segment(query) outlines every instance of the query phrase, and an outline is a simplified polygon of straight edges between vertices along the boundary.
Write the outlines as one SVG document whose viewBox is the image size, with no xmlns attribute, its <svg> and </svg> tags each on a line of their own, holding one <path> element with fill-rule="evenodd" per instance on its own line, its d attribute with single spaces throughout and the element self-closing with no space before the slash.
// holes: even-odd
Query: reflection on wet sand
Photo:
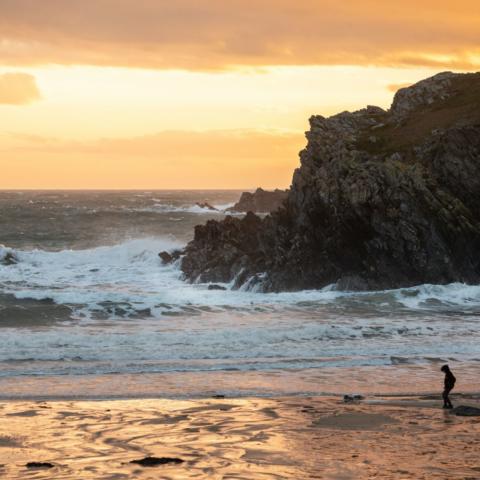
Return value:
<svg viewBox="0 0 480 480">
<path fill-rule="evenodd" d="M 440 409 L 440 399 L 411 397 L 400 399 L 393 398 L 346 404 L 335 398 L 318 397 L 312 398 L 289 397 L 272 399 L 245 398 L 240 399 L 79 401 L 32 402 L 11 401 L 0 404 L 0 474 L 2 478 L 69 479 L 179 479 L 200 478 L 223 479 L 290 479 L 317 478 L 343 480 L 352 479 L 452 479 L 479 478 L 480 470 L 477 448 L 480 438 L 480 417 L 457 417 Z M 130 463 L 148 456 L 167 457 L 184 460 L 150 467 Z M 44 462 L 48 465 L 26 468 L 27 462 Z M 478 405 L 478 399 L 462 398 L 462 403 Z"/>
<path fill-rule="evenodd" d="M 222 371 L 170 372 L 135 374 L 63 375 L 29 375 L 25 371 L 29 366 L 28 361 L 16 362 L 5 362 L 13 376 L 0 376 L 0 401 L 16 399 L 33 400 L 97 400 L 161 398 L 207 398 L 220 393 L 232 398 L 257 396 L 282 397 L 296 396 L 300 394 L 312 396 L 336 396 L 351 392 L 368 396 L 396 396 L 406 393 L 413 395 L 425 395 L 437 392 L 443 387 L 439 363 L 412 365 L 371 366 L 348 368 L 327 367 L 319 368 L 258 371 Z M 458 391 L 472 394 L 478 391 L 478 362 L 455 364 L 455 371 L 459 378 Z M 54 362 L 35 362 L 35 368 L 43 369 L 43 365 Z"/>
</svg>

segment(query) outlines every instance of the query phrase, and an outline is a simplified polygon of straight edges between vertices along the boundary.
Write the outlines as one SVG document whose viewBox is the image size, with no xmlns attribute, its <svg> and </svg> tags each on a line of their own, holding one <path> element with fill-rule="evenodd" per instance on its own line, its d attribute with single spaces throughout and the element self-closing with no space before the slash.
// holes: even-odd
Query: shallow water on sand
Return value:
<svg viewBox="0 0 480 480">
<path fill-rule="evenodd" d="M 230 395 L 331 393 L 354 390 L 376 392 L 425 392 L 436 388 L 438 366 L 447 361 L 464 374 L 464 386 L 471 390 L 480 378 L 477 374 L 480 358 L 480 287 L 455 284 L 445 286 L 425 285 L 407 289 L 366 293 L 338 292 L 332 286 L 319 291 L 272 294 L 244 291 L 210 291 L 207 284 L 185 284 L 177 265 L 163 266 L 157 255 L 161 250 L 181 247 L 192 237 L 194 226 L 211 218 L 224 218 L 226 208 L 238 198 L 240 192 L 222 191 L 146 192 L 0 192 L 0 260 L 12 253 L 19 263 L 0 266 L 0 386 L 3 395 L 35 396 L 40 390 L 54 395 L 133 396 L 200 396 L 223 390 Z M 206 201 L 218 207 L 217 213 L 197 207 L 195 203 Z"/>
<path fill-rule="evenodd" d="M 382 399 L 374 403 L 343 404 L 335 398 L 287 398 L 270 399 L 249 398 L 239 399 L 88 401 L 69 401 L 47 402 L 16 401 L 0 403 L 0 475 L 5 479 L 31 478 L 40 479 L 185 479 L 289 479 L 370 480 L 377 477 L 386 480 L 410 479 L 461 480 L 478 478 L 478 443 L 480 439 L 480 425 L 474 418 L 458 417 L 438 407 L 438 402 L 419 399 Z M 135 462 L 149 456 L 178 459 L 177 461 L 145 468 Z M 46 468 L 27 468 L 28 462 L 49 462 Z M 479 403 L 467 400 L 473 406 Z"/>
</svg>

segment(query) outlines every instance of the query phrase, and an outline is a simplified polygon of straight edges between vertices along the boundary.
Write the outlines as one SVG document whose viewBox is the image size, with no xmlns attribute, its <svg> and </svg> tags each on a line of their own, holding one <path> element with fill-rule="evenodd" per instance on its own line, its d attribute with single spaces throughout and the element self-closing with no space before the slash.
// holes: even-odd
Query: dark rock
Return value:
<svg viewBox="0 0 480 480">
<path fill-rule="evenodd" d="M 212 284 L 208 285 L 208 290 L 228 290 L 224 287 L 216 284 Z"/>
<path fill-rule="evenodd" d="M 214 211 L 219 211 L 217 208 L 211 205 L 207 202 L 196 202 L 196 206 L 200 207 L 200 208 L 209 210 Z"/>
<path fill-rule="evenodd" d="M 224 399 L 225 397 L 225 395 L 221 394 L 216 394 L 212 396 L 212 398 L 217 399 Z"/>
<path fill-rule="evenodd" d="M 208 283 L 213 282 L 225 283 L 237 276 L 238 286 L 246 280 L 241 273 L 243 265 L 247 266 L 253 260 L 248 255 L 258 256 L 259 243 L 256 235 L 262 224 L 261 218 L 249 211 L 242 219 L 227 216 L 223 222 L 211 220 L 204 225 L 195 226 L 195 240 L 187 245 L 185 252 L 187 256 L 182 259 L 182 270 L 190 279 Z"/>
<path fill-rule="evenodd" d="M 180 464 L 185 461 L 179 458 L 165 457 L 153 457 L 149 456 L 142 459 L 129 461 L 132 464 L 137 464 L 146 467 L 152 467 L 160 465 L 171 464 Z"/>
<path fill-rule="evenodd" d="M 453 282 L 479 283 L 480 279 L 480 136 L 480 73 L 466 74 L 443 73 L 398 92 L 389 112 L 372 106 L 352 113 L 346 112 L 328 118 L 311 116 L 306 148 L 300 153 L 301 166 L 295 170 L 287 198 L 280 208 L 262 219 L 250 212 L 242 219 L 227 217 L 221 222 L 211 221 L 195 228 L 194 238 L 186 247 L 181 267 L 187 279 L 208 282 L 234 282 L 234 286 L 267 291 L 310 289 L 338 283 L 339 288 L 364 290 L 406 287 L 426 283 L 443 284 Z M 375 143 L 370 139 L 374 127 Z"/>
<path fill-rule="evenodd" d="M 349 403 L 364 400 L 365 398 L 364 396 L 356 394 L 350 395 L 346 394 L 348 395 L 344 395 L 343 399 L 344 403 Z"/>
<path fill-rule="evenodd" d="M 14 251 L 9 248 L 0 245 L 0 264 L 7 266 L 13 265 L 17 263 L 19 261 Z"/>
<path fill-rule="evenodd" d="M 165 251 L 163 251 L 159 253 L 159 256 L 164 264 L 168 264 L 172 262 L 173 260 L 173 258 L 171 254 Z"/>
<path fill-rule="evenodd" d="M 169 264 L 179 259 L 183 251 L 179 250 L 175 250 L 172 252 L 163 251 L 158 254 L 161 259 L 163 264 Z"/>
<path fill-rule="evenodd" d="M 234 206 L 227 209 L 227 211 L 238 212 L 246 212 L 250 211 L 256 213 L 268 213 L 278 209 L 283 203 L 287 197 L 289 191 L 285 190 L 281 190 L 277 189 L 273 191 L 266 191 L 259 187 L 254 193 L 246 192 L 242 193 L 239 201 Z"/>
<path fill-rule="evenodd" d="M 3 259 L 3 263 L 6 265 L 12 265 L 18 263 L 18 260 L 14 254 L 9 252 L 10 253 L 7 253 Z"/>
<path fill-rule="evenodd" d="M 415 84 L 414 88 L 409 87 L 400 89 L 395 95 L 390 111 L 398 122 L 407 117 L 410 113 L 433 104 L 433 103 L 447 99 L 452 93 L 452 80 L 455 76 L 450 72 L 443 72 Z"/>
<path fill-rule="evenodd" d="M 453 413 L 458 416 L 480 416 L 480 408 L 469 406 L 459 405 L 461 406 L 456 407 L 452 409 L 452 413 Z"/>
<path fill-rule="evenodd" d="M 55 466 L 51 463 L 47 462 L 29 462 L 24 466 L 29 469 L 49 469 L 54 467 Z"/>
</svg>

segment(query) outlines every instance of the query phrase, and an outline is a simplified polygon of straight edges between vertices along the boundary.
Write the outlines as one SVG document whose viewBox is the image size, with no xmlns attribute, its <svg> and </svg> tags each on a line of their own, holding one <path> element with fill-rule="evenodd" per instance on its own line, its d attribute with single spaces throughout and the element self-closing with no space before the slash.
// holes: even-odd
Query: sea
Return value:
<svg viewBox="0 0 480 480">
<path fill-rule="evenodd" d="M 0 398 L 133 398 L 144 397 L 191 398 L 216 395 L 237 396 L 337 395 L 360 393 L 365 395 L 432 394 L 442 386 L 440 367 L 448 362 L 458 379 L 457 389 L 466 392 L 480 392 L 480 286 L 457 283 L 446 285 L 421 285 L 410 288 L 370 292 L 347 292 L 330 285 L 320 290 L 278 293 L 264 293 L 242 289 L 208 290 L 208 284 L 186 282 L 177 263 L 164 266 L 157 253 L 182 247 L 193 238 L 194 227 L 211 219 L 221 220 L 240 195 L 240 191 L 163 190 L 159 191 L 0 191 Z M 206 201 L 219 210 L 213 211 L 196 205 Z"/>
</svg>

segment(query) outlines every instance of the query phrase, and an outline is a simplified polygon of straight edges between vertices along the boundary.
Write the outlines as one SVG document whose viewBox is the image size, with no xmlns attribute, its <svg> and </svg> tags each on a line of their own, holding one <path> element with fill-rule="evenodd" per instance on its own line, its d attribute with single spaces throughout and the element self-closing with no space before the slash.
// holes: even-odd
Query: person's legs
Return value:
<svg viewBox="0 0 480 480">
<path fill-rule="evenodd" d="M 449 408 L 449 409 L 453 408 L 453 406 L 449 398 L 449 394 L 451 390 L 452 389 L 445 389 L 442 395 L 444 403 L 443 408 Z"/>
</svg>

